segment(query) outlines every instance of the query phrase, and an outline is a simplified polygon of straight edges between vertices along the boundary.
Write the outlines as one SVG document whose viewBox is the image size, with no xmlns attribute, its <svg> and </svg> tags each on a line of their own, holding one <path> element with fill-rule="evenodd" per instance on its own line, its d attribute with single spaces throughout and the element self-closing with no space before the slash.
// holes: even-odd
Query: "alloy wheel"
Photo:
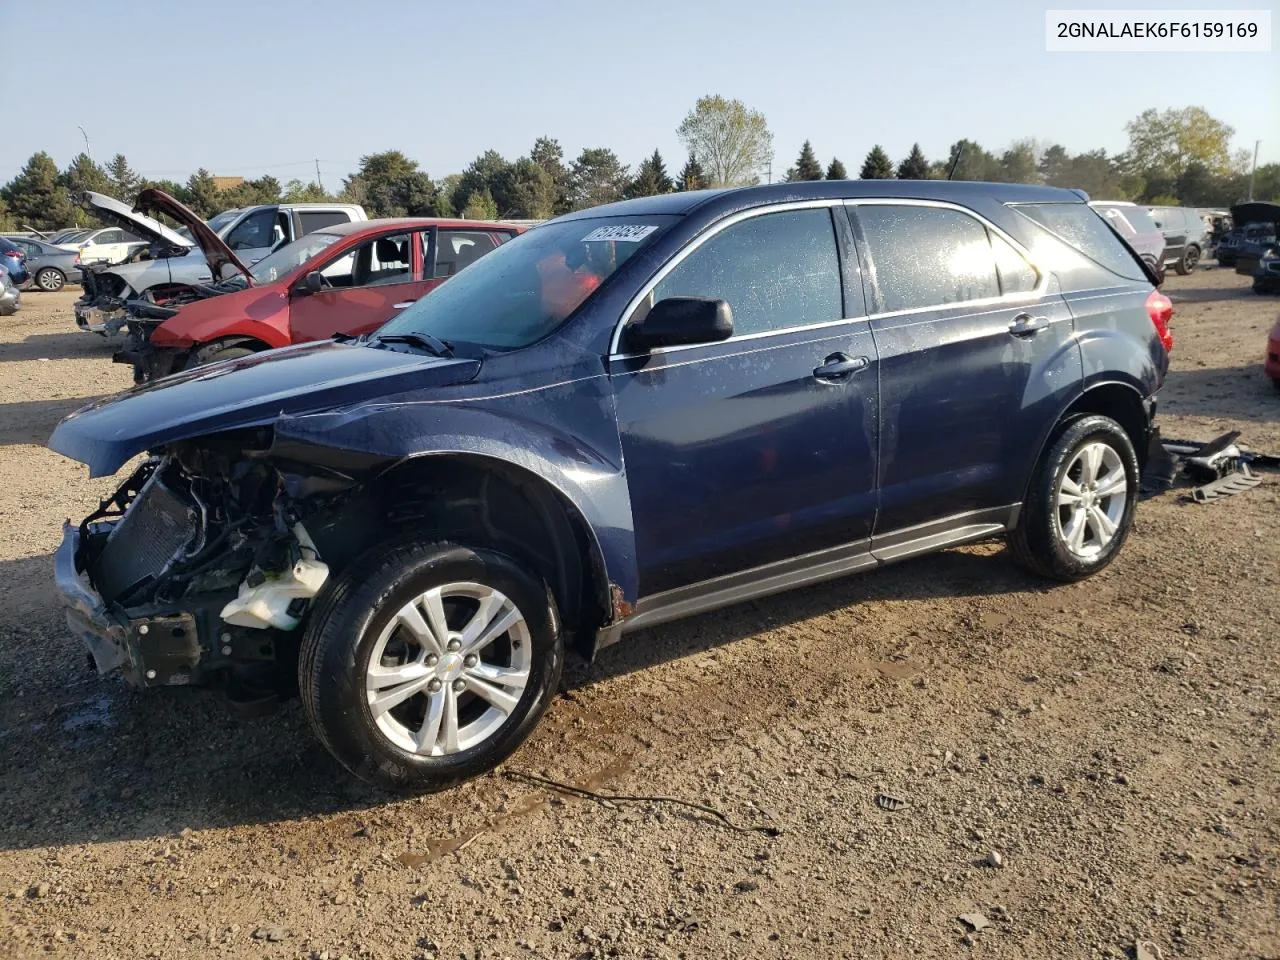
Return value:
<svg viewBox="0 0 1280 960">
<path fill-rule="evenodd" d="M 1055 497 L 1059 538 L 1068 551 L 1081 559 L 1094 560 L 1103 552 L 1115 537 L 1124 514 L 1129 495 L 1129 480 L 1120 456 L 1114 448 L 1102 441 L 1093 441 L 1079 448 L 1060 477 Z"/>
<path fill-rule="evenodd" d="M 63 285 L 63 277 L 55 271 L 49 270 L 45 271 L 41 271 L 37 278 L 38 284 L 42 290 L 49 292 L 55 292 L 61 289 Z"/>
<path fill-rule="evenodd" d="M 378 730 L 397 747 L 426 757 L 454 754 L 480 745 L 495 734 L 515 710 L 530 679 L 532 649 L 529 628 L 519 608 L 504 594 L 484 584 L 461 582 L 434 587 L 404 605 L 383 630 L 373 648 L 364 678 L 367 704 Z"/>
</svg>

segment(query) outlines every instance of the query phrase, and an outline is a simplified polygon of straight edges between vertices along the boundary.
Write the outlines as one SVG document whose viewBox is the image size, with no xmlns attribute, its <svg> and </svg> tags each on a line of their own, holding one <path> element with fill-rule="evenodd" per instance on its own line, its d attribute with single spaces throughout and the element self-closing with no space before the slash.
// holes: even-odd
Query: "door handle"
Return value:
<svg viewBox="0 0 1280 960">
<path fill-rule="evenodd" d="M 1008 328 L 1010 334 L 1016 336 L 1026 336 L 1048 327 L 1050 322 L 1046 316 L 1035 316 L 1025 313 L 1016 315 Z"/>
<path fill-rule="evenodd" d="M 854 358 L 842 353 L 835 353 L 825 359 L 824 363 L 813 370 L 813 375 L 816 379 L 828 382 L 846 380 L 854 374 L 868 367 L 870 363 L 869 358 L 863 356 Z"/>
<path fill-rule="evenodd" d="M 413 304 L 417 300 L 411 299 L 392 304 L 392 309 L 403 309 Z"/>
</svg>

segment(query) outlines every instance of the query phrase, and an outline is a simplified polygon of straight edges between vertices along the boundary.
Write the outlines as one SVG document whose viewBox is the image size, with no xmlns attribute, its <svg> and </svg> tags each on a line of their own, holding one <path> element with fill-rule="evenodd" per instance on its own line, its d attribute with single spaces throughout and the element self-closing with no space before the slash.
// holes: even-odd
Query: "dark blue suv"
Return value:
<svg viewBox="0 0 1280 960">
<path fill-rule="evenodd" d="M 1016 559 L 1038 574 L 1070 582 L 1111 562 L 1128 534 L 1167 356 L 1170 308 L 1137 258 L 1078 194 L 1044 187 L 923 181 L 831 181 L 657 196 L 583 211 L 543 224 L 501 247 L 368 337 L 294 346 L 181 373 L 82 409 L 58 425 L 49 445 L 104 476 L 146 450 L 151 456 L 80 525 L 68 525 L 55 563 L 70 622 L 104 672 L 117 668 L 140 687 L 218 681 L 234 699 L 270 698 L 292 678 L 319 738 L 353 774 L 393 787 L 440 788 L 495 765 L 529 733 L 557 688 L 566 649 L 589 655 L 639 628 L 966 542 L 1005 536 Z"/>
</svg>

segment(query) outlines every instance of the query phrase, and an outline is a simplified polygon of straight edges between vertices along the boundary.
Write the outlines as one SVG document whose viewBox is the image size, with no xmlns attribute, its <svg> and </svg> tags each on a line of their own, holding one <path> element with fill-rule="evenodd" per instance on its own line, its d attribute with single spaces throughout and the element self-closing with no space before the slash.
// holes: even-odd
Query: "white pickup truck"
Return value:
<svg viewBox="0 0 1280 960">
<path fill-rule="evenodd" d="M 125 262 L 92 266 L 81 277 L 85 293 L 75 306 L 76 321 L 82 330 L 103 334 L 114 334 L 121 326 L 113 322 L 122 302 L 149 293 L 157 300 L 200 284 L 216 283 L 225 278 L 215 277 L 196 235 L 194 242 L 190 227 L 176 231 L 108 196 L 86 191 L 81 201 L 95 216 L 148 241 L 149 246 L 130 255 Z M 338 223 L 368 220 L 365 210 L 358 204 L 336 203 L 274 203 L 223 211 L 204 224 L 235 253 L 238 259 L 250 266 L 275 250 L 305 235 Z"/>
</svg>

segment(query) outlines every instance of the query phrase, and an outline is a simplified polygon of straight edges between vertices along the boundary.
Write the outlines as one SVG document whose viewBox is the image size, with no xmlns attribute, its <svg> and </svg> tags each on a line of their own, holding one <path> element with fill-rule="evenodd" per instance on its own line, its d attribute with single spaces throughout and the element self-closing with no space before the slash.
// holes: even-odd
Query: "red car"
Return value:
<svg viewBox="0 0 1280 960">
<path fill-rule="evenodd" d="M 272 348 L 329 338 L 335 334 L 357 335 L 370 332 L 467 265 L 523 231 L 522 227 L 484 222 L 417 218 L 343 222 L 301 237 L 246 268 L 210 231 L 196 231 L 201 247 L 214 242 L 220 249 L 205 251 L 210 262 L 226 261 L 221 274 L 232 278 L 192 294 L 198 299 L 160 303 L 130 301 L 129 340 L 113 359 L 134 365 L 136 381 L 150 380 L 175 371 Z"/>
</svg>

